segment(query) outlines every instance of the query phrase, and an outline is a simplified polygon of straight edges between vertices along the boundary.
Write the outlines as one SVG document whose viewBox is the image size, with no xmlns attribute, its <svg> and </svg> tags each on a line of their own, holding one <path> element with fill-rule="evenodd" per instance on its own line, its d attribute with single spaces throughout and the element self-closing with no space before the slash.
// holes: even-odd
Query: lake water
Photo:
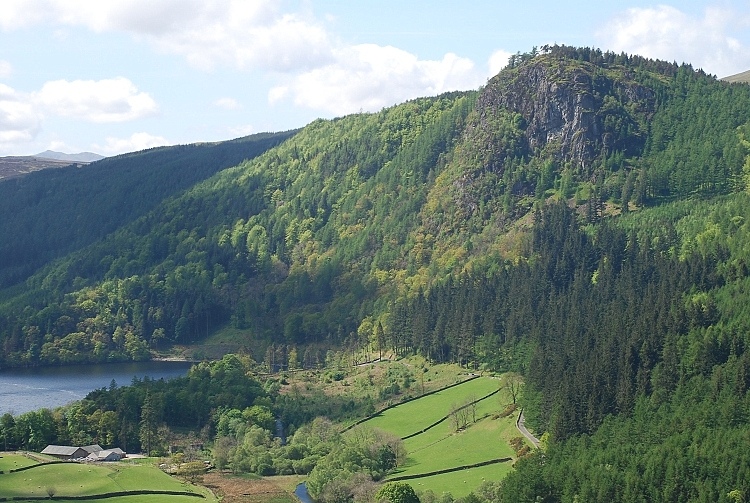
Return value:
<svg viewBox="0 0 750 503">
<path fill-rule="evenodd" d="M 118 386 L 125 386 L 130 384 L 135 376 L 141 379 L 146 376 L 152 379 L 167 379 L 186 375 L 192 364 L 188 362 L 150 361 L 106 364 L 24 369 L 9 369 L 0 371 L 0 415 L 9 412 L 17 416 L 25 412 L 42 408 L 55 408 L 83 398 L 91 391 L 109 386 L 113 378 Z"/>
</svg>

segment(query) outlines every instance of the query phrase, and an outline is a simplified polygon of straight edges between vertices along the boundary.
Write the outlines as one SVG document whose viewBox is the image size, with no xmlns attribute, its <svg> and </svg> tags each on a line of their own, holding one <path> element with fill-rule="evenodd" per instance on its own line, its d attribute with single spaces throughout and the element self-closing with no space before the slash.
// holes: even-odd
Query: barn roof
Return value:
<svg viewBox="0 0 750 503">
<path fill-rule="evenodd" d="M 72 446 L 48 445 L 45 449 L 40 452 L 43 454 L 62 456 L 70 456 L 74 455 L 79 452 L 81 448 Z"/>
<path fill-rule="evenodd" d="M 92 444 L 94 445 L 83 446 L 82 449 L 83 449 L 88 453 L 97 453 L 103 450 L 102 447 L 97 444 Z"/>
</svg>

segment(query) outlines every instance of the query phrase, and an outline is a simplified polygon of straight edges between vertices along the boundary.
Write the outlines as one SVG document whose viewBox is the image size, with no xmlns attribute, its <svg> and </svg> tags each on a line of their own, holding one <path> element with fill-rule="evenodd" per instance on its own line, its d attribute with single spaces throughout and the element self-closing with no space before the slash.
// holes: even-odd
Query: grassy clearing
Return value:
<svg viewBox="0 0 750 503">
<path fill-rule="evenodd" d="M 409 402 L 387 410 L 362 424 L 375 428 L 381 429 L 402 437 L 415 433 L 427 427 L 450 413 L 451 409 L 457 405 L 462 405 L 471 397 L 478 399 L 498 389 L 501 381 L 488 377 L 481 377 L 450 388 Z"/>
<path fill-rule="evenodd" d="M 204 503 L 207 501 L 217 501 L 214 499 L 205 499 L 188 496 L 172 495 L 160 495 L 138 495 L 114 497 L 100 500 L 88 500 L 91 501 L 101 501 L 107 503 Z M 53 501 L 57 503 L 80 503 L 80 500 L 68 499 L 55 497 Z M 13 500 L 22 503 L 26 502 L 31 503 L 38 503 L 38 500 Z"/>
<path fill-rule="evenodd" d="M 404 441 L 404 446 L 409 454 L 405 463 L 394 476 L 416 475 L 473 464 L 495 459 L 510 458 L 515 461 L 516 456 L 509 440 L 520 436 L 515 424 L 518 412 L 503 418 L 497 416 L 512 400 L 508 392 L 502 388 L 499 393 L 478 402 L 473 415 L 478 420 L 461 431 L 456 432 L 454 423 L 449 419 L 426 431 Z M 448 414 L 453 407 L 484 396 L 498 389 L 502 381 L 487 377 L 482 377 L 455 387 L 399 405 L 364 423 L 368 427 L 376 427 L 404 437 L 429 425 Z M 462 497 L 479 487 L 484 480 L 500 480 L 512 469 L 512 461 L 508 462 L 415 479 L 405 480 L 417 491 L 431 490 L 438 496 L 448 491 L 455 497 Z"/>
<path fill-rule="evenodd" d="M 455 498 L 459 498 L 464 497 L 479 487 L 485 480 L 490 481 L 502 480 L 512 469 L 512 465 L 509 461 L 508 463 L 496 464 L 428 477 L 404 481 L 413 487 L 418 493 L 430 490 L 439 497 L 445 493 L 449 493 Z"/>
<path fill-rule="evenodd" d="M 112 492 L 142 490 L 161 490 L 193 492 L 205 495 L 208 499 L 199 501 L 216 501 L 207 489 L 186 484 L 164 473 L 153 465 L 117 463 L 103 465 L 97 464 L 63 463 L 59 464 L 39 465 L 24 471 L 0 475 L 0 494 L 6 498 L 47 497 L 49 488 L 53 488 L 55 499 L 60 500 L 70 496 L 95 495 Z M 190 500 L 196 503 L 198 499 L 185 496 L 145 495 L 143 496 L 123 496 L 123 501 L 157 501 L 178 502 Z M 110 498 L 107 502 L 113 502 L 121 498 Z"/>
<path fill-rule="evenodd" d="M 420 434 L 406 440 L 405 445 L 409 452 L 417 452 L 446 438 L 454 434 L 450 420 L 447 420 L 442 423 Z M 477 403 L 476 414 L 477 419 L 495 415 L 505 408 L 505 393 L 501 392 L 491 397 Z M 508 429 L 506 424 L 502 429 Z M 473 427 L 466 430 L 471 431 Z"/>
<path fill-rule="evenodd" d="M 408 394 L 421 394 L 423 388 L 427 392 L 436 390 L 466 379 L 470 375 L 466 370 L 457 365 L 451 364 L 430 365 L 423 357 L 417 356 L 393 360 L 387 359 L 369 364 L 352 367 L 347 378 L 341 384 L 348 388 L 347 393 L 363 394 L 362 392 L 369 394 L 393 382 L 392 377 L 396 375 L 409 375 L 411 380 L 409 389 L 401 389 Z M 375 353 L 366 356 L 374 360 L 379 356 Z"/>
<path fill-rule="evenodd" d="M 514 452 L 505 439 L 509 430 L 514 429 L 514 418 L 497 419 L 487 418 L 458 433 L 451 432 L 448 426 L 441 424 L 429 438 L 424 440 L 415 437 L 406 441 L 405 446 L 409 455 L 406 462 L 402 468 L 396 475 L 413 475 L 477 463 L 489 460 L 516 456 Z"/>
<path fill-rule="evenodd" d="M 289 493 L 293 494 L 296 488 L 299 484 L 305 480 L 305 476 L 299 475 L 278 475 L 280 476 L 269 477 L 270 481 L 283 490 L 287 491 Z"/>
<path fill-rule="evenodd" d="M 23 455 L 16 453 L 0 452 L 0 471 L 5 472 L 28 466 L 32 466 L 38 464 L 38 462 Z"/>
</svg>

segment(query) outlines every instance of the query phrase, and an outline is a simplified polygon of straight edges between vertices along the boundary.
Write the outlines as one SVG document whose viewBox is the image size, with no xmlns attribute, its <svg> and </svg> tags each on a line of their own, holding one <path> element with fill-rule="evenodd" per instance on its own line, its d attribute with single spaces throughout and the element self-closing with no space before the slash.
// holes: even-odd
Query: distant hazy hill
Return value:
<svg viewBox="0 0 750 503">
<path fill-rule="evenodd" d="M 86 164 L 106 158 L 103 156 L 89 152 L 69 154 L 47 150 L 34 156 L 14 156 L 0 157 L 0 181 L 23 176 L 33 172 L 53 168 L 60 168 L 68 166 L 74 163 L 79 164 Z"/>
<path fill-rule="evenodd" d="M 71 161 L 32 156 L 9 156 L 5 157 L 0 157 L 0 181 L 23 176 L 33 172 L 51 168 L 59 168 L 71 165 Z"/>
<path fill-rule="evenodd" d="M 750 83 L 750 70 L 734 75 L 722 78 L 722 80 L 729 82 L 741 82 Z"/>
<path fill-rule="evenodd" d="M 90 152 L 85 152 L 74 154 L 69 154 L 47 150 L 36 155 L 35 157 L 73 162 L 94 162 L 103 159 L 105 156 Z"/>
</svg>

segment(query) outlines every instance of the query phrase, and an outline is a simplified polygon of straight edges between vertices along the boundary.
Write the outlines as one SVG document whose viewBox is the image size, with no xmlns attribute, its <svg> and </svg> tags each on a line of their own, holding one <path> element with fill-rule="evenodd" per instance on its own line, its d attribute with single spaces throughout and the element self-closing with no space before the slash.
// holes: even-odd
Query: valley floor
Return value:
<svg viewBox="0 0 750 503">
<path fill-rule="evenodd" d="M 203 485 L 212 491 L 222 503 L 298 503 L 298 499 L 293 494 L 294 489 L 304 478 L 299 476 L 285 476 L 258 478 L 214 471 L 205 475 Z"/>
</svg>

